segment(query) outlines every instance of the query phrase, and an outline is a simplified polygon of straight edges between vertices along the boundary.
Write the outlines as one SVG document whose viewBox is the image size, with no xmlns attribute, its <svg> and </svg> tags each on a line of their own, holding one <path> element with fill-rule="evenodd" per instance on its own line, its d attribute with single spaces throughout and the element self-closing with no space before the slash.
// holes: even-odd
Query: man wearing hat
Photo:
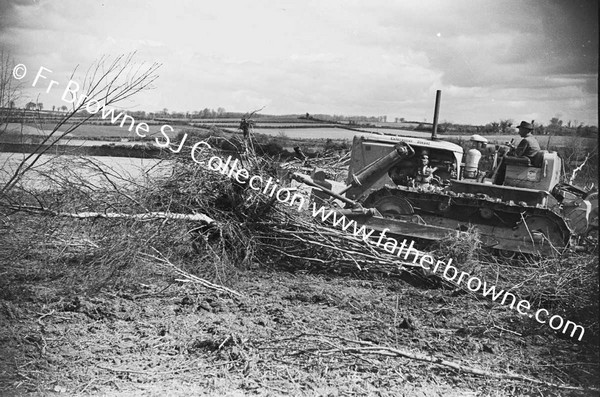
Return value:
<svg viewBox="0 0 600 397">
<path fill-rule="evenodd" d="M 511 144 L 511 149 L 507 154 L 507 156 L 525 157 L 529 158 L 531 164 L 538 165 L 535 160 L 536 154 L 540 152 L 541 148 L 537 140 L 532 134 L 533 128 L 532 124 L 525 121 L 522 121 L 518 127 L 519 134 L 522 138 L 517 147 L 516 148 Z M 506 163 L 503 159 L 498 168 L 494 179 L 495 183 L 501 183 L 504 181 L 506 169 Z"/>
<path fill-rule="evenodd" d="M 519 144 L 514 151 L 514 155 L 518 157 L 528 157 L 533 163 L 533 159 L 535 156 L 541 149 L 539 144 L 535 137 L 532 134 L 533 129 L 533 125 L 523 120 L 518 127 L 519 135 L 523 138 Z"/>
</svg>

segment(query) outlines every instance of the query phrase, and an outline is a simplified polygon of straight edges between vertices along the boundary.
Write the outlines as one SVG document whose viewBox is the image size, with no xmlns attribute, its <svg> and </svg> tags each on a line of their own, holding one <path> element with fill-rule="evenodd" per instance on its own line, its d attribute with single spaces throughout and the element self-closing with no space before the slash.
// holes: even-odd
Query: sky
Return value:
<svg viewBox="0 0 600 397">
<path fill-rule="evenodd" d="M 103 56 L 113 57 L 136 50 L 135 61 L 145 64 L 162 63 L 153 89 L 139 94 L 126 106 L 132 110 L 193 112 L 207 108 L 244 112 L 262 108 L 264 114 L 329 114 L 387 116 L 388 121 L 402 117 L 407 120 L 432 121 L 436 90 L 442 90 L 439 121 L 473 124 L 483 124 L 502 119 L 527 120 L 548 124 L 551 118 L 598 126 L 598 0 L 256 0 L 170 1 L 148 0 L 0 0 L 0 48 L 29 69 L 23 81 L 23 99 L 36 99 L 46 107 L 64 105 L 54 91 L 45 94 L 45 87 L 30 87 L 35 73 L 41 65 L 53 71 L 50 77 L 66 85 L 76 65 L 82 71 Z"/>
</svg>

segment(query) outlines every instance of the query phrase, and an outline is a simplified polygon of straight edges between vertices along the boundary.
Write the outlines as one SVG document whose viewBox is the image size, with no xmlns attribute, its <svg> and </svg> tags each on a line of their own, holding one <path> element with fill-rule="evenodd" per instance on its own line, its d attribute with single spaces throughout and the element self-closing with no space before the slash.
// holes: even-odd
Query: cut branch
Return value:
<svg viewBox="0 0 600 397">
<path fill-rule="evenodd" d="M 369 355 L 381 355 L 391 357 L 402 357 L 434 364 L 450 368 L 475 375 L 501 379 L 505 379 L 529 382 L 550 387 L 571 390 L 586 391 L 599 391 L 599 389 L 556 384 L 514 373 L 503 373 L 491 371 L 462 364 L 457 362 L 446 360 L 442 358 L 417 352 L 411 352 L 401 349 L 378 345 L 367 341 L 355 340 L 336 335 L 324 335 L 320 334 L 302 333 L 297 338 L 305 337 L 309 337 L 328 346 L 328 350 L 321 350 L 317 348 L 306 349 L 292 353 L 292 355 L 298 355 L 307 352 L 311 352 L 328 355 L 335 353 L 366 354 Z M 359 346 L 348 346 L 350 347 L 339 346 L 331 341 L 323 338 L 329 338 L 336 339 Z"/>
<path fill-rule="evenodd" d="M 24 206 L 12 206 L 9 208 L 15 211 L 20 211 L 40 214 L 45 215 L 83 219 L 89 218 L 132 219 L 144 221 L 161 219 L 180 220 L 184 220 L 204 223 L 210 225 L 217 225 L 217 222 L 205 214 L 187 214 L 164 212 L 150 212 L 137 214 L 115 213 L 89 212 L 76 212 L 72 213 L 64 212 L 59 212 L 44 208 L 22 205 Z"/>
</svg>

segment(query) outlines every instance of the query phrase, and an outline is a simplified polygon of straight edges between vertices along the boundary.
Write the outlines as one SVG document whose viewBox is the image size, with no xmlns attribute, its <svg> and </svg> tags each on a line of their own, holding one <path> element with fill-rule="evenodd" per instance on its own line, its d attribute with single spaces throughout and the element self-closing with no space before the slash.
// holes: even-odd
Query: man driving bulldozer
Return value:
<svg viewBox="0 0 600 397">
<path fill-rule="evenodd" d="M 529 122 L 522 121 L 518 127 L 519 135 L 523 138 L 515 149 L 511 144 L 511 146 L 514 151 L 509 152 L 508 155 L 514 155 L 518 157 L 528 157 L 533 164 L 534 158 L 537 153 L 541 150 L 540 146 L 536 138 L 532 135 L 533 127 Z"/>
<path fill-rule="evenodd" d="M 512 140 L 509 145 L 511 149 L 505 156 L 528 158 L 531 165 L 539 167 L 541 162 L 541 157 L 537 155 L 541 153 L 541 148 L 536 138 L 532 135 L 533 125 L 523 120 L 518 127 L 519 135 L 523 138 L 516 147 L 512 144 Z M 503 159 L 496 173 L 494 180 L 496 184 L 500 184 L 504 181 L 506 170 L 506 161 Z"/>
</svg>

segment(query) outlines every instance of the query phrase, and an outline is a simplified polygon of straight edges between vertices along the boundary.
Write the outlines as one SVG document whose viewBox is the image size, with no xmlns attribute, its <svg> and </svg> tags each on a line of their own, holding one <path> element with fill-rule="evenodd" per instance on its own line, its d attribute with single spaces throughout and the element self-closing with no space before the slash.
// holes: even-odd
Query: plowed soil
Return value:
<svg viewBox="0 0 600 397">
<path fill-rule="evenodd" d="M 125 283 L 93 289 L 68 288 L 70 266 L 57 267 L 48 259 L 57 247 L 40 245 L 33 239 L 18 248 L 14 225 L 6 223 L 0 236 L 2 260 L 0 264 L 0 394 L 4 396 L 97 396 L 187 396 L 191 395 L 256 396 L 501 396 L 528 395 L 546 396 L 597 395 L 599 374 L 597 346 L 555 334 L 550 328 L 522 318 L 508 308 L 455 290 L 416 287 L 394 277 L 295 273 L 264 267 L 242 270 L 227 285 L 244 295 L 240 298 L 181 281 L 162 268 L 147 263 Z M 496 373 L 517 373 L 547 382 L 585 389 L 571 390 L 476 374 L 425 361 L 386 355 L 380 349 L 360 350 L 354 341 L 362 341 L 362 347 L 386 346 L 410 353 L 419 353 Z M 25 255 L 11 255 L 19 248 Z"/>
</svg>

